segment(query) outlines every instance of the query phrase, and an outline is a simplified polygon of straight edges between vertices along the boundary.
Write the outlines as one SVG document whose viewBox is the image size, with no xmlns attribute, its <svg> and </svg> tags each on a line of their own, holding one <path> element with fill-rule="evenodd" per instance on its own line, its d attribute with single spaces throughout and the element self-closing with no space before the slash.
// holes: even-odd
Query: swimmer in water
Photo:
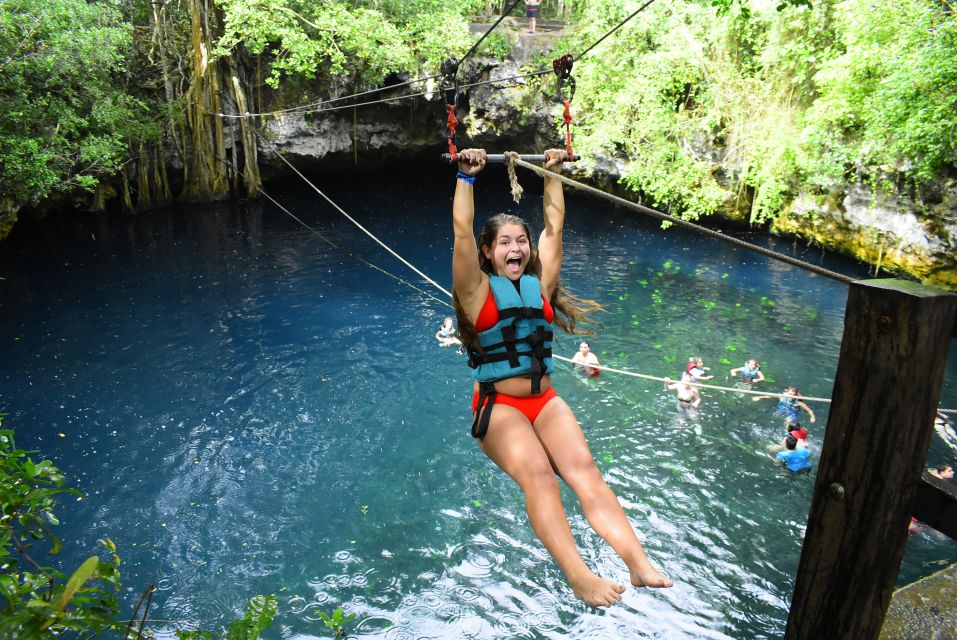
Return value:
<svg viewBox="0 0 957 640">
<path fill-rule="evenodd" d="M 439 331 L 435 335 L 436 340 L 438 341 L 441 347 L 461 345 L 460 341 L 456 336 L 452 318 L 446 317 Z"/>
<path fill-rule="evenodd" d="M 698 407 L 702 399 L 694 383 L 694 379 L 688 370 L 681 373 L 681 379 L 677 382 L 673 382 L 669 379 L 665 377 L 665 390 L 677 390 L 676 402 L 679 418 L 686 419 L 693 421 L 698 419 Z"/>
<path fill-rule="evenodd" d="M 590 345 L 586 340 L 580 343 L 579 351 L 573 356 L 572 361 L 580 372 L 587 376 L 594 376 L 600 374 L 600 370 L 586 365 L 601 365 L 596 355 L 590 351 Z"/>
</svg>

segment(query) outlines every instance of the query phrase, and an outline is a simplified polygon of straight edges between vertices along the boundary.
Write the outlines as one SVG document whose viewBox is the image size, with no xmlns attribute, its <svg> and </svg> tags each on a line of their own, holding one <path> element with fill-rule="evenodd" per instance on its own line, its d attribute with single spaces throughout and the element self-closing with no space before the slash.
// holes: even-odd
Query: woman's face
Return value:
<svg viewBox="0 0 957 640">
<path fill-rule="evenodd" d="M 496 237 L 492 245 L 483 247 L 484 254 L 490 260 L 494 274 L 514 280 L 519 279 L 524 272 L 530 258 L 530 242 L 524 227 L 516 224 L 503 224 L 497 231 Z"/>
</svg>

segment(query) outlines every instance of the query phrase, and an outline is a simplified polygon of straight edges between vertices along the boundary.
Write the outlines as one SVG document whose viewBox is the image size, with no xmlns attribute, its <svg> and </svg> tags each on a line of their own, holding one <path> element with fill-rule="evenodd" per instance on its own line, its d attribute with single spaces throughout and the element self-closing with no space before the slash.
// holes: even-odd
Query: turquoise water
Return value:
<svg viewBox="0 0 957 640">
<path fill-rule="evenodd" d="M 22 224 L 0 248 L 0 405 L 23 447 L 39 449 L 61 466 L 87 497 L 61 506 L 64 566 L 73 567 L 96 548 L 96 538 L 111 537 L 120 549 L 128 609 L 151 581 L 159 588 L 152 612 L 156 631 L 196 625 L 213 628 L 238 616 L 252 595 L 275 593 L 281 612 L 266 638 L 329 637 L 318 614 L 340 606 L 357 615 L 351 633 L 358 638 L 775 638 L 783 634 L 814 479 L 781 472 L 764 453 L 781 432 L 772 403 L 706 390 L 698 422 L 682 423 L 661 384 L 609 373 L 587 382 L 563 368 L 553 383 L 577 413 L 601 468 L 656 562 L 677 584 L 668 591 L 629 590 L 619 606 L 596 612 L 576 602 L 528 525 L 520 492 L 479 450 L 468 435 L 470 384 L 464 357 L 436 346 L 433 336 L 449 310 L 430 296 L 444 299 L 300 183 L 268 184 L 267 191 L 339 247 L 333 248 L 271 205 L 198 207 L 136 217 L 54 219 Z M 701 354 L 721 385 L 728 383 L 727 370 L 752 355 L 761 359 L 774 391 L 792 382 L 807 396 L 830 396 L 838 352 L 847 286 L 678 230 L 661 231 L 654 222 L 571 195 L 563 279 L 568 288 L 608 305 L 592 348 L 608 366 L 659 376 L 676 376 L 689 355 Z M 340 180 L 315 177 L 316 184 L 391 247 L 444 286 L 449 287 L 451 176 L 430 166 Z M 957 560 L 957 544 L 930 530 L 911 536 L 900 580 L 906 583 Z M 538 178 L 519 175 L 528 193 L 520 208 L 509 202 L 504 172 L 491 170 L 479 177 L 478 211 L 512 210 L 538 221 Z M 565 502 L 584 556 L 599 574 L 627 582 L 627 569 L 587 526 L 571 494 Z M 860 278 L 862 268 L 811 248 L 783 244 L 779 248 Z M 957 462 L 957 449 L 935 434 L 928 463 Z M 957 355 L 951 354 L 942 405 L 957 408 Z M 816 462 L 828 415 L 827 404 L 814 403 L 819 421 L 809 427 Z M 418 291 L 360 263 L 350 251 L 413 283 Z M 571 357 L 579 340 L 565 337 L 559 351 Z"/>
</svg>

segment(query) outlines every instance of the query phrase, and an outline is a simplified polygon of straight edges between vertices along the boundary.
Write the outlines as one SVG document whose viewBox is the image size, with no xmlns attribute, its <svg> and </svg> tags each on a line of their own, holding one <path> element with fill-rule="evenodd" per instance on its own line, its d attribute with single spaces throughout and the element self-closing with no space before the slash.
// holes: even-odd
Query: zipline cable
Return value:
<svg viewBox="0 0 957 640">
<path fill-rule="evenodd" d="M 305 109 L 305 107 L 298 107 L 280 111 L 238 114 L 227 114 L 211 112 L 207 112 L 209 115 L 237 119 L 267 116 L 292 112 L 304 114 L 311 113 L 322 113 L 398 101 L 405 99 L 429 96 L 436 93 L 438 89 L 428 91 L 385 98 L 364 102 L 337 106 L 312 108 L 300 111 L 293 111 L 297 109 Z M 502 78 L 485 80 L 461 85 L 460 88 L 470 88 L 492 84 L 503 83 L 547 74 L 552 72 L 550 68 L 523 74 L 519 74 Z"/>
<path fill-rule="evenodd" d="M 452 294 L 406 260 L 366 229 L 313 184 L 277 150 L 277 155 L 302 179 L 331 205 L 357 227 L 404 264 L 451 299 Z M 694 382 L 694 387 L 726 392 L 753 395 L 755 400 L 761 397 L 776 398 L 785 398 L 784 394 Z M 351 252 L 347 252 L 350 256 L 447 307 L 452 307 L 450 302 L 436 297 L 407 281 L 356 255 Z M 659 382 L 678 382 L 669 378 L 633 372 L 606 366 L 592 364 L 588 367 L 636 378 Z M 259 188 L 260 192 L 284 212 L 334 248 L 340 247 L 304 222 Z M 562 182 L 574 187 L 584 187 L 588 190 L 599 191 L 549 171 L 550 176 L 560 178 Z M 696 227 L 699 226 L 651 209 L 655 216 Z M 830 403 L 832 399 L 812 396 L 800 396 L 801 401 Z M 515 164 L 524 165 L 543 176 L 545 170 L 520 160 L 514 160 Z M 577 366 L 571 359 L 554 353 L 552 358 Z M 761 247 L 738 241 L 741 246 L 764 253 Z M 700 226 L 711 235 L 727 240 L 733 239 Z M 957 409 L 937 409 L 940 414 L 950 414 L 957 413 Z M 770 257 L 789 257 L 773 252 L 769 252 Z M 630 205 L 636 205 L 627 201 L 622 201 Z M 821 269 L 828 274 L 834 273 Z M 791 259 L 785 260 L 790 263 Z"/>
<path fill-rule="evenodd" d="M 321 233 L 303 221 L 267 193 L 262 188 L 256 187 L 259 192 L 281 210 L 291 217 L 305 228 L 320 238 L 333 248 L 343 251 L 348 255 L 359 262 L 392 278 L 399 282 L 440 303 L 451 307 L 450 303 L 437 297 L 402 278 L 369 261 L 353 252 L 340 247 Z"/>
<path fill-rule="evenodd" d="M 277 150 L 273 149 L 277 156 L 286 164 L 314 190 L 328 202 L 332 206 L 357 227 L 373 240 L 404 264 L 431 284 L 451 298 L 452 294 L 393 250 L 390 247 L 380 240 L 340 207 L 320 190 L 309 180 Z"/>
<path fill-rule="evenodd" d="M 570 186 L 590 194 L 603 198 L 621 206 L 688 229 L 709 237 L 718 239 L 783 262 L 846 284 L 857 282 L 854 278 L 799 260 L 778 252 L 755 245 L 720 232 L 656 210 L 611 194 L 553 172 L 547 172 L 549 176 L 557 179 Z M 519 159 L 515 153 L 507 153 L 506 156 L 510 156 L 510 162 L 531 170 L 542 177 L 546 175 L 547 170 Z"/>
<path fill-rule="evenodd" d="M 236 119 L 280 115 L 288 113 L 310 113 L 320 111 L 329 111 L 352 107 L 356 107 L 410 97 L 419 97 L 428 93 L 413 94 L 405 96 L 399 96 L 371 102 L 345 105 L 328 109 L 321 108 L 328 104 L 403 87 L 420 82 L 425 82 L 442 77 L 440 73 L 432 76 L 412 79 L 404 82 L 368 90 L 349 95 L 282 109 L 266 112 L 248 113 L 242 114 L 210 113 L 210 115 Z"/>
</svg>

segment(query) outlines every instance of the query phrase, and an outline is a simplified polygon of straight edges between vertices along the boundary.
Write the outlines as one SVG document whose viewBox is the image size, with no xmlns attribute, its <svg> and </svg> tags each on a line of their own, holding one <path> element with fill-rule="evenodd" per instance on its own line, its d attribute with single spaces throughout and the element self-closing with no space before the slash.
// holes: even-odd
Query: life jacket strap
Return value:
<svg viewBox="0 0 957 640">
<path fill-rule="evenodd" d="M 494 404 L 497 393 L 494 382 L 479 382 L 479 392 L 477 406 L 471 429 L 471 434 L 473 438 L 482 439 L 486 434 L 489 426 L 491 411 Z"/>
<path fill-rule="evenodd" d="M 543 327 L 539 326 L 535 331 L 528 336 L 528 342 L 532 349 L 531 370 L 531 378 L 532 382 L 531 391 L 532 395 L 537 395 L 541 393 L 541 380 L 546 370 L 546 365 L 544 361 L 546 357 L 546 352 L 551 356 L 551 350 L 544 347 L 547 333 Z"/>
</svg>

